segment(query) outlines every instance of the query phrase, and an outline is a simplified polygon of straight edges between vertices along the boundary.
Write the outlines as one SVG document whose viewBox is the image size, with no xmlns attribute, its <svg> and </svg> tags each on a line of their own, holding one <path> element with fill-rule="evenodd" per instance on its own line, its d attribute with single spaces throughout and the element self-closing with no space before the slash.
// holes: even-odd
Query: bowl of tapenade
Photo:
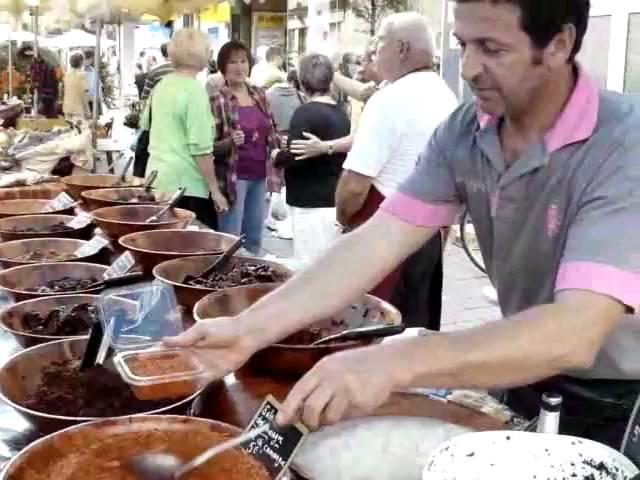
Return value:
<svg viewBox="0 0 640 480">
<path fill-rule="evenodd" d="M 71 215 L 74 211 L 74 207 L 68 207 L 52 210 L 48 210 L 51 200 L 43 199 L 15 199 L 11 200 L 4 200 L 0 201 L 0 218 L 5 218 L 15 216 L 38 214 L 54 214 Z"/>
<path fill-rule="evenodd" d="M 375 340 L 338 341 L 327 344 L 313 346 L 311 344 L 320 339 L 348 329 L 379 325 L 402 325 L 402 315 L 392 304 L 371 295 L 365 295 L 342 312 L 330 318 L 317 322 L 312 326 L 294 333 L 281 341 L 258 352 L 249 360 L 248 365 L 254 369 L 272 374 L 295 377 L 302 376 L 324 357 L 337 352 L 371 344 Z M 219 317 L 233 317 L 238 315 L 262 298 L 280 287 L 280 284 L 263 284 L 230 288 L 209 294 L 197 303 L 193 312 L 195 320 L 199 321 Z"/>
<path fill-rule="evenodd" d="M 39 215 L 30 215 L 14 216 L 0 219 L 0 237 L 4 242 L 34 238 L 74 238 L 84 240 L 89 240 L 93 234 L 96 227 L 93 222 L 81 222 L 78 227 L 69 224 L 76 218 L 72 215 L 50 215 L 43 214 Z"/>
<path fill-rule="evenodd" d="M 105 287 L 94 285 L 103 279 L 104 273 L 108 270 L 107 266 L 83 262 L 59 262 L 57 263 L 41 263 L 24 265 L 0 271 L 0 287 L 14 302 L 55 295 L 66 295 L 84 293 L 96 293 Z"/>
<path fill-rule="evenodd" d="M 100 208 L 130 205 L 155 205 L 169 202 L 173 194 L 154 190 L 149 191 L 144 188 L 108 188 L 104 189 L 90 190 L 82 192 L 81 197 L 90 210 L 95 210 Z"/>
<path fill-rule="evenodd" d="M 132 456 L 152 451 L 172 454 L 185 461 L 191 460 L 204 451 L 213 446 L 240 434 L 240 429 L 224 423 L 198 418 L 164 415 L 153 415 L 101 420 L 73 427 L 36 441 L 10 461 L 0 479 L 5 480 L 60 479 L 69 480 L 137 480 L 126 468 L 126 462 Z M 240 448 L 234 448 L 217 455 L 195 471 L 188 474 L 188 480 L 270 480 L 270 476 L 265 466 Z"/>
<path fill-rule="evenodd" d="M 20 345 L 26 348 L 39 344 L 67 338 L 80 337 L 88 335 L 91 328 L 98 319 L 97 303 L 100 297 L 96 295 L 64 295 L 39 298 L 24 301 L 9 305 L 0 312 L 0 327 L 14 336 Z"/>
<path fill-rule="evenodd" d="M 94 263 L 103 263 L 108 260 L 105 254 L 102 250 L 91 252 L 88 254 L 78 253 L 79 249 L 88 243 L 89 241 L 74 239 L 48 238 L 46 239 L 29 239 L 0 243 L 0 265 L 4 268 L 9 268 L 36 263 L 65 262 L 72 261 Z"/>
<path fill-rule="evenodd" d="M 144 183 L 144 179 L 137 177 L 127 177 L 123 183 L 120 175 L 110 174 L 91 174 L 87 175 L 74 175 L 61 178 L 71 196 L 78 200 L 82 200 L 82 192 L 89 190 L 94 190 L 98 189 L 111 188 L 141 187 Z"/>
<path fill-rule="evenodd" d="M 233 257 L 226 268 L 222 272 L 218 272 L 203 278 L 197 276 L 217 260 L 220 256 L 192 256 L 167 261 L 156 266 L 153 271 L 154 277 L 173 287 L 179 303 L 186 308 L 192 309 L 199 300 L 210 293 L 228 288 L 245 285 L 250 285 L 274 283 L 281 283 L 292 277 L 294 273 L 291 269 L 280 263 L 259 258 L 247 257 Z"/>
<path fill-rule="evenodd" d="M 114 369 L 99 365 L 85 370 L 80 369 L 81 361 L 87 345 L 88 338 L 74 338 L 55 341 L 31 347 L 12 356 L 0 369 L 0 398 L 16 409 L 38 427 L 38 431 L 48 433 L 72 425 L 101 418 L 168 412 L 184 413 L 198 392 L 186 396 L 156 400 L 140 400 L 134 393 L 131 388 Z"/>
<path fill-rule="evenodd" d="M 161 212 L 166 207 L 155 205 L 126 205 L 122 206 L 101 208 L 92 212 L 93 219 L 96 223 L 106 235 L 115 240 L 126 235 L 150 230 L 171 229 L 182 229 L 187 227 L 195 218 L 195 214 L 187 209 L 174 208 L 162 214 L 158 222 L 150 223 L 145 223 L 148 219 Z"/>
</svg>

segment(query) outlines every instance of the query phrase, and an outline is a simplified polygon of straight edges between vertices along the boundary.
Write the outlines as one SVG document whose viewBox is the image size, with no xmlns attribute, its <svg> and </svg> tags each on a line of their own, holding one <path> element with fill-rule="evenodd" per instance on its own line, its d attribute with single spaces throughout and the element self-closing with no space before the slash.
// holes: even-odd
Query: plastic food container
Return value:
<svg viewBox="0 0 640 480">
<path fill-rule="evenodd" d="M 98 303 L 105 334 L 115 352 L 113 363 L 125 382 L 130 384 L 135 395 L 142 400 L 150 400 L 185 397 L 194 393 L 203 386 L 207 371 L 194 352 L 188 349 L 173 349 L 165 348 L 162 343 L 163 338 L 177 335 L 184 330 L 181 313 L 172 288 L 158 282 L 153 282 L 104 291 Z"/>
<path fill-rule="evenodd" d="M 135 395 L 142 400 L 152 400 L 162 398 L 176 398 L 190 396 L 201 387 L 200 381 L 206 373 L 206 370 L 196 357 L 187 350 L 175 349 L 155 349 L 155 350 L 124 352 L 117 354 L 114 360 L 117 369 L 125 381 L 130 384 Z"/>
</svg>

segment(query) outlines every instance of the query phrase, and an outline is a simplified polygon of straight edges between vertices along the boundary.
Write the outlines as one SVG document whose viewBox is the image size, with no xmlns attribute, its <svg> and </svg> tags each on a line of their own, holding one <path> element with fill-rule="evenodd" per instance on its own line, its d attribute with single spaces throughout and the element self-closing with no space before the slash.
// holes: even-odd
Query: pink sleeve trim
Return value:
<svg viewBox="0 0 640 480">
<path fill-rule="evenodd" d="M 609 265 L 591 262 L 566 262 L 561 264 L 556 281 L 556 291 L 576 289 L 581 290 L 587 290 L 613 297 L 626 305 L 635 309 L 640 305 L 640 274 L 622 270 Z"/>
<path fill-rule="evenodd" d="M 410 224 L 423 227 L 439 227 L 448 226 L 454 223 L 460 208 L 459 204 L 439 203 L 431 203 L 425 202 L 404 193 L 397 192 L 384 201 L 380 208 L 386 212 Z"/>
</svg>

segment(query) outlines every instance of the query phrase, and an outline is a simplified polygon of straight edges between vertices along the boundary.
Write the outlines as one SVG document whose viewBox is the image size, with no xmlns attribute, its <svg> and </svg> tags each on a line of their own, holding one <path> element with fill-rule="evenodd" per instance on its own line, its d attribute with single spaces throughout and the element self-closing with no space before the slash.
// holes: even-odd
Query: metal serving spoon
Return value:
<svg viewBox="0 0 640 480">
<path fill-rule="evenodd" d="M 232 439 L 219 444 L 207 450 L 186 464 L 174 455 L 165 453 L 146 453 L 137 455 L 130 458 L 125 463 L 128 470 L 140 480 L 177 480 L 209 461 L 213 457 L 229 449 L 235 448 L 267 431 L 271 426 L 269 423 L 261 427 L 251 430 Z"/>
</svg>

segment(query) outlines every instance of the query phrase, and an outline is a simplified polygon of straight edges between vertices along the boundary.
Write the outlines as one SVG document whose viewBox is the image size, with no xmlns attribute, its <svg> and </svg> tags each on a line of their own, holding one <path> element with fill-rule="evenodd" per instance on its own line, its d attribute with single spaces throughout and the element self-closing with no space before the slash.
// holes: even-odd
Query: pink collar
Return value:
<svg viewBox="0 0 640 480">
<path fill-rule="evenodd" d="M 548 153 L 552 153 L 568 145 L 584 141 L 592 136 L 596 127 L 599 110 L 599 89 L 593 80 L 585 73 L 583 69 L 579 67 L 579 74 L 576 85 L 568 102 L 553 126 L 545 135 L 545 142 Z M 478 109 L 478 120 L 482 129 L 495 118 Z"/>
</svg>

